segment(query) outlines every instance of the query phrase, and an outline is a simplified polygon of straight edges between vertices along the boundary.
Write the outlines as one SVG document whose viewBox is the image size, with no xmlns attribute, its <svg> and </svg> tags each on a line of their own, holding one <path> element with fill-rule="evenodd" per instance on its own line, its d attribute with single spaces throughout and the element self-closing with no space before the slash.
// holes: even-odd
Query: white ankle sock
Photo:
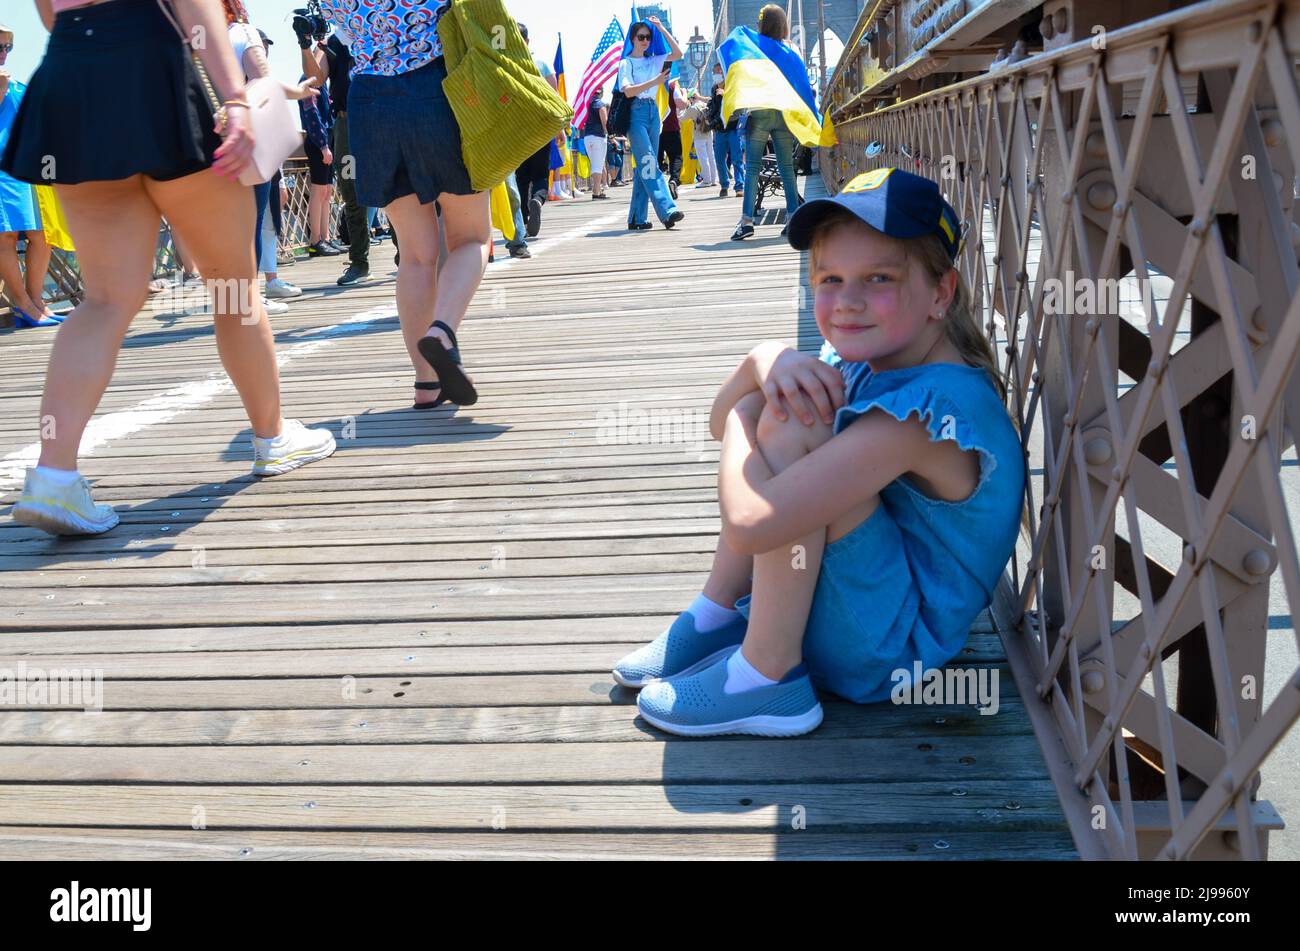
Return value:
<svg viewBox="0 0 1300 951">
<path fill-rule="evenodd" d="M 730 623 L 738 617 L 739 613 L 736 609 L 723 607 L 702 594 L 698 594 L 687 610 L 694 618 L 696 630 L 702 633 L 706 633 L 723 627 Z"/>
<path fill-rule="evenodd" d="M 287 437 L 287 427 L 282 422 L 281 432 L 275 437 L 259 437 L 253 436 L 256 442 L 265 448 L 277 447 L 283 445 Z"/>
<path fill-rule="evenodd" d="M 778 681 L 769 678 L 754 668 L 743 655 L 742 650 L 738 649 L 729 656 L 727 663 L 727 671 L 728 675 L 724 688 L 725 693 L 733 694 L 750 690 L 765 686 L 776 685 Z"/>
<path fill-rule="evenodd" d="M 36 471 L 40 476 L 59 486 L 68 486 L 74 484 L 80 477 L 79 470 L 66 470 L 43 466 L 37 466 Z"/>
</svg>

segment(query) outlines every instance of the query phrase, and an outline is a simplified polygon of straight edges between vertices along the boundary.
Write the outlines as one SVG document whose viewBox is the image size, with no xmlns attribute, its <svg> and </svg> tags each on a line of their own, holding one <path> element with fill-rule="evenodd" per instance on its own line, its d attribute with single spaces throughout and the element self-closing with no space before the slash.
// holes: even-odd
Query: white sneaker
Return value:
<svg viewBox="0 0 1300 951">
<path fill-rule="evenodd" d="M 119 517 L 110 505 L 97 505 L 91 496 L 88 482 L 82 476 L 69 485 L 57 485 L 34 468 L 27 470 L 23 492 L 12 511 L 14 521 L 27 526 L 37 528 L 54 535 L 86 535 L 107 532 L 119 523 Z"/>
<path fill-rule="evenodd" d="M 307 464 L 327 457 L 334 453 L 336 446 L 335 438 L 329 430 L 324 428 L 308 429 L 299 420 L 285 420 L 281 435 L 274 440 L 253 438 L 255 460 L 251 472 L 256 476 L 270 476 L 286 473 Z"/>
<path fill-rule="evenodd" d="M 262 301 L 264 309 L 268 316 L 279 315 L 287 313 L 289 309 L 288 305 L 281 302 L 271 300 L 263 296 Z"/>
<path fill-rule="evenodd" d="M 265 297 L 269 299 L 285 299 L 299 297 L 302 293 L 300 288 L 280 278 L 276 278 L 266 282 L 265 291 Z"/>
</svg>

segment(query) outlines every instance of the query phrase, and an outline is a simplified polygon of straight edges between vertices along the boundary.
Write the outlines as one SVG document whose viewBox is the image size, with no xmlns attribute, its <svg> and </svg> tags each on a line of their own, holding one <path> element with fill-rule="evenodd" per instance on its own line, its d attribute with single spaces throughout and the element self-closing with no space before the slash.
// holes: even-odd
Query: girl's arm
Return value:
<svg viewBox="0 0 1300 951">
<path fill-rule="evenodd" d="M 598 113 L 602 127 L 602 136 L 608 136 L 608 111 L 607 107 L 602 107 Z"/>
<path fill-rule="evenodd" d="M 839 516 L 875 497 L 891 482 L 910 470 L 931 467 L 937 443 L 931 443 L 926 426 L 913 416 L 903 423 L 882 411 L 872 411 L 775 476 L 758 449 L 757 430 L 762 403 L 748 399 L 728 415 L 719 471 L 719 498 L 723 538 L 731 549 L 741 554 L 757 555 L 787 545 L 819 528 L 827 527 Z"/>
<path fill-rule="evenodd" d="M 243 99 L 245 92 L 244 76 L 241 65 L 236 61 L 229 37 L 224 15 L 217 0 L 174 0 L 174 8 L 187 37 L 206 36 L 207 41 L 196 51 L 216 91 L 223 101 Z"/>
<path fill-rule="evenodd" d="M 670 73 L 669 69 L 665 68 L 659 75 L 643 83 L 624 86 L 621 90 L 627 99 L 634 98 L 639 95 L 642 91 L 662 83 L 667 79 Z"/>
<path fill-rule="evenodd" d="M 52 7 L 52 0 L 35 0 L 37 11 L 40 18 L 47 31 L 52 31 L 55 17 Z"/>
<path fill-rule="evenodd" d="M 647 21 L 652 23 L 664 36 L 670 48 L 670 52 L 667 56 L 666 62 L 673 62 L 683 59 L 683 54 L 677 42 L 670 32 L 665 29 L 659 19 L 655 16 L 650 16 Z"/>
<path fill-rule="evenodd" d="M 780 420 L 788 418 L 785 403 L 805 425 L 813 425 L 817 416 L 829 425 L 835 411 L 844 404 L 844 386 L 842 374 L 833 367 L 780 341 L 767 341 L 756 346 L 722 386 L 710 413 L 710 432 L 715 439 L 722 440 L 728 414 L 741 398 L 751 392 L 760 389 Z"/>
</svg>

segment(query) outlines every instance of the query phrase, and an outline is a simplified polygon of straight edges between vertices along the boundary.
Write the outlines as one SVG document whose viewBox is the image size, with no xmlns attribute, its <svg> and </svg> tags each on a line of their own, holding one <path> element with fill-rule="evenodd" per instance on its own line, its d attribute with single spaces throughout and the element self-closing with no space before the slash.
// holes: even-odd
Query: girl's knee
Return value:
<svg viewBox="0 0 1300 951">
<path fill-rule="evenodd" d="M 804 455 L 829 440 L 832 434 L 832 427 L 817 418 L 813 425 L 806 425 L 790 412 L 783 421 L 777 415 L 770 404 L 766 404 L 758 421 L 757 436 L 759 447 L 766 452 L 774 452 L 782 456 Z"/>
</svg>

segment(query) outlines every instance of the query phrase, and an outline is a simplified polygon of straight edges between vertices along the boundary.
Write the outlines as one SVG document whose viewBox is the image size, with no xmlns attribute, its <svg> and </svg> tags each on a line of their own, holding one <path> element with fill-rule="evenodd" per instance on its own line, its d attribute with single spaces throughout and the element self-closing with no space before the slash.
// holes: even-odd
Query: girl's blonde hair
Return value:
<svg viewBox="0 0 1300 951">
<path fill-rule="evenodd" d="M 786 40 L 789 35 L 789 25 L 788 18 L 784 10 L 778 4 L 767 4 L 760 10 L 758 22 L 758 32 L 763 35 L 776 40 Z"/>
<path fill-rule="evenodd" d="M 936 232 L 915 239 L 896 239 L 883 235 L 901 246 L 909 263 L 916 262 L 921 268 L 928 284 L 936 287 L 949 270 L 957 270 L 957 284 L 953 298 L 943 317 L 944 331 L 967 365 L 985 370 L 1004 402 L 1006 397 L 1005 385 L 999 373 L 992 345 L 982 329 L 973 311 L 972 298 L 964 277 L 951 261 L 942 239 Z M 852 222 L 865 225 L 857 216 L 846 210 L 835 209 L 818 222 L 813 233 L 810 248 L 810 269 L 815 269 L 818 248 L 832 230 L 841 225 Z"/>
</svg>

